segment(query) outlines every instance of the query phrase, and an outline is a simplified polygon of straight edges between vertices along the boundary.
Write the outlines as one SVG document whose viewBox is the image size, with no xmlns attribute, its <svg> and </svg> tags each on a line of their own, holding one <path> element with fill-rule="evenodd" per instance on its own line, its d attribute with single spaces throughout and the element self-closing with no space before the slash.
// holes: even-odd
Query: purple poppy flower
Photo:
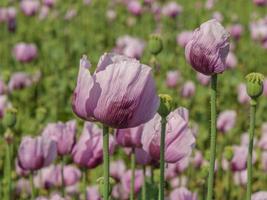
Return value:
<svg viewBox="0 0 267 200">
<path fill-rule="evenodd" d="M 234 182 L 235 184 L 239 186 L 245 186 L 247 183 L 247 170 L 241 170 L 243 171 L 238 171 L 234 172 L 234 178 L 233 176 Z"/>
<path fill-rule="evenodd" d="M 246 169 L 247 168 L 247 164 L 248 150 L 247 146 L 234 146 L 234 155 L 232 159 L 230 165 L 231 163 L 231 169 L 234 171 L 241 171 Z M 254 151 L 253 154 L 253 165 L 256 161 L 256 155 Z"/>
<path fill-rule="evenodd" d="M 40 137 L 41 136 L 34 138 L 27 136 L 23 138 L 18 151 L 18 159 L 20 167 L 25 170 L 37 170 L 43 167 L 50 165 L 56 157 L 57 156 L 57 152 L 56 143 L 48 138 Z"/>
<path fill-rule="evenodd" d="M 119 37 L 116 42 L 116 47 L 114 50 L 114 52 L 121 54 L 122 54 L 131 58 L 135 58 L 138 59 L 142 56 L 144 51 L 145 45 L 144 41 L 138 38 L 126 35 L 126 36 Z"/>
<path fill-rule="evenodd" d="M 37 175 L 35 175 L 34 180 L 35 187 L 40 188 L 49 189 L 53 187 L 59 187 L 62 185 L 61 178 L 61 166 L 57 165 L 50 165 L 50 166 L 43 168 L 42 169 L 38 171 Z"/>
<path fill-rule="evenodd" d="M 123 187 L 125 193 L 129 196 L 130 192 L 131 178 L 132 172 L 133 171 L 130 170 L 126 171 L 121 180 L 122 185 L 122 189 Z M 140 190 L 144 182 L 144 178 L 143 175 L 142 170 L 136 170 L 135 173 L 135 180 L 134 189 L 134 193 L 138 193 Z"/>
<path fill-rule="evenodd" d="M 151 72 L 151 68 L 142 64 L 138 61 L 121 55 L 113 54 L 104 54 L 100 59 L 95 73 L 92 76 L 85 66 L 88 62 L 85 56 L 81 59 L 80 68 L 76 89 L 75 89 L 72 103 L 74 112 L 83 119 L 90 121 L 99 121 L 109 126 L 116 128 L 129 128 L 138 126 L 152 119 L 158 109 L 159 103 L 159 99 L 157 95 L 154 81 Z"/>
<path fill-rule="evenodd" d="M 11 104 L 8 100 L 7 96 L 5 95 L 0 95 L 0 119 L 3 117 L 6 110 L 6 109 L 11 107 Z"/>
<path fill-rule="evenodd" d="M 267 0 L 253 0 L 253 3 L 258 6 L 266 6 L 267 4 Z"/>
<path fill-rule="evenodd" d="M 32 79 L 29 74 L 27 74 L 23 72 L 17 72 L 13 74 L 12 75 L 9 81 L 8 86 L 9 91 L 18 90 L 22 89 L 26 87 L 28 87 L 32 85 Z"/>
<path fill-rule="evenodd" d="M 251 198 L 253 199 L 251 200 L 265 200 L 267 197 L 267 191 L 258 191 L 260 192 L 253 193 Z"/>
<path fill-rule="evenodd" d="M 211 78 L 210 77 L 210 76 L 205 75 L 201 73 L 197 72 L 197 79 L 202 85 L 207 86 L 209 83 Z"/>
<path fill-rule="evenodd" d="M 262 152 L 261 158 L 261 162 L 263 170 L 266 172 L 267 172 L 267 151 L 263 151 L 265 152 Z"/>
<path fill-rule="evenodd" d="M 30 174 L 30 171 L 22 169 L 19 164 L 18 161 L 18 159 L 16 159 L 15 164 L 16 174 L 20 176 L 26 176 Z"/>
<path fill-rule="evenodd" d="M 110 176 L 116 180 L 119 181 L 122 177 L 126 170 L 126 166 L 123 160 L 116 160 L 118 161 L 111 162 L 110 167 Z"/>
<path fill-rule="evenodd" d="M 190 98 L 194 96 L 196 89 L 194 82 L 190 81 L 189 81 L 185 82 L 185 83 L 182 88 L 181 95 L 182 97 L 186 98 Z"/>
<path fill-rule="evenodd" d="M 47 125 L 42 134 L 45 137 L 55 141 L 57 145 L 57 149 L 58 155 L 62 156 L 67 154 L 71 153 L 73 147 L 75 143 L 76 125 L 76 121 L 72 120 L 65 123 L 60 122 L 56 123 L 51 123 Z"/>
<path fill-rule="evenodd" d="M 230 34 L 234 39 L 239 40 L 243 32 L 243 26 L 240 24 L 236 24 L 232 25 L 229 29 L 229 32 Z"/>
<path fill-rule="evenodd" d="M 87 187 L 87 200 L 100 200 L 102 199 L 100 194 L 98 190 L 98 187 L 96 186 L 89 186 L 91 187 Z"/>
<path fill-rule="evenodd" d="M 165 5 L 162 8 L 162 14 L 166 16 L 174 18 L 179 15 L 180 15 L 183 10 L 182 6 L 173 1 L 169 2 Z"/>
<path fill-rule="evenodd" d="M 56 1 L 57 0 L 43 0 L 43 3 L 45 6 L 52 7 L 55 5 Z"/>
<path fill-rule="evenodd" d="M 35 15 L 38 11 L 40 5 L 39 1 L 26 0 L 22 0 L 20 4 L 21 9 L 23 13 L 27 16 L 31 16 Z"/>
<path fill-rule="evenodd" d="M 145 151 L 144 150 L 143 148 L 136 148 L 135 151 L 136 163 L 137 163 L 141 165 L 149 165 L 147 164 L 151 163 L 152 159 L 150 155 Z"/>
<path fill-rule="evenodd" d="M 24 178 L 20 178 L 17 182 L 15 187 L 16 193 L 19 196 L 26 195 L 24 194 L 30 195 L 31 193 L 31 188 L 29 180 L 28 180 Z"/>
<path fill-rule="evenodd" d="M 188 126 L 188 111 L 184 108 L 179 108 L 169 114 L 167 118 L 166 135 L 165 148 L 165 161 L 171 163 L 175 163 L 181 160 L 187 156 L 190 155 L 195 142 L 195 139 L 192 132 Z M 161 118 L 159 114 L 156 114 L 152 120 L 145 124 L 143 133 L 142 138 L 143 149 L 155 160 L 159 160 L 160 156 L 160 145 L 161 123 L 160 124 Z"/>
<path fill-rule="evenodd" d="M 0 23 L 6 22 L 7 18 L 7 8 L 5 8 L 1 7 L 0 10 Z"/>
<path fill-rule="evenodd" d="M 173 71 L 168 71 L 167 74 L 166 80 L 166 84 L 168 88 L 175 88 L 177 86 L 178 82 L 181 78 L 181 76 L 180 72 L 176 70 L 171 70 Z"/>
<path fill-rule="evenodd" d="M 182 47 L 184 48 L 191 39 L 193 35 L 193 32 L 191 31 L 185 31 L 181 32 L 178 36 L 177 34 L 176 40 L 177 44 Z"/>
<path fill-rule="evenodd" d="M 236 57 L 234 53 L 230 52 L 229 53 L 226 58 L 226 67 L 230 69 L 232 69 L 236 67 L 238 62 Z"/>
<path fill-rule="evenodd" d="M 258 147 L 259 147 L 263 150 L 267 150 L 267 132 L 263 132 L 261 137 L 259 141 L 258 142 Z"/>
<path fill-rule="evenodd" d="M 265 79 L 263 83 L 264 86 L 263 91 L 263 95 L 266 96 L 267 96 L 267 79 Z M 1 84 L 1 83 L 0 82 L 0 84 Z M 0 85 L 0 87 L 1 87 L 1 86 Z M 1 89 L 0 88 L 0 90 L 1 90 Z M 1 92 L 0 91 L 0 93 L 1 93 Z"/>
<path fill-rule="evenodd" d="M 197 194 L 195 193 L 190 192 L 187 188 L 181 187 L 182 188 L 178 188 L 174 190 L 170 193 L 170 200 L 197 200 Z"/>
<path fill-rule="evenodd" d="M 242 104 L 248 104 L 250 102 L 250 98 L 247 93 L 246 90 L 246 85 L 244 83 L 240 83 L 242 84 L 239 84 L 237 89 L 238 95 L 238 102 Z"/>
<path fill-rule="evenodd" d="M 66 167 L 65 165 L 63 169 L 64 179 L 64 185 L 67 186 L 76 185 L 74 184 L 78 183 L 81 178 L 81 172 L 77 167 L 70 165 L 66 165 Z"/>
<path fill-rule="evenodd" d="M 194 31 L 192 39 L 187 43 L 185 50 L 186 59 L 192 66 L 195 70 L 206 75 L 211 75 L 221 73 L 226 70 L 225 62 L 227 55 L 229 51 L 229 35 L 221 24 L 216 20 L 209 20 L 201 25 L 200 27 Z"/>
<path fill-rule="evenodd" d="M 34 44 L 29 43 L 29 44 L 21 42 L 22 43 L 17 43 L 15 47 L 14 47 L 12 51 L 13 55 L 17 61 L 24 63 L 29 62 L 37 58 L 38 54 L 36 45 Z"/>
<path fill-rule="evenodd" d="M 202 154 L 201 151 L 196 151 L 193 158 L 193 164 L 196 168 L 200 168 L 202 166 L 204 159 Z"/>
<path fill-rule="evenodd" d="M 132 14 L 137 16 L 141 15 L 142 11 L 142 6 L 139 1 L 135 0 L 133 0 L 129 2 L 128 7 L 128 11 Z"/>
<path fill-rule="evenodd" d="M 103 143 L 102 130 L 99 128 L 94 124 L 90 122 L 86 122 L 84 125 L 84 128 L 81 136 L 79 140 L 75 145 L 72 152 L 72 157 L 74 162 L 79 165 L 83 167 L 92 168 L 94 168 L 101 164 L 103 160 L 103 152 L 102 145 Z M 114 140 L 112 136 L 110 136 L 109 149 L 111 155 L 114 151 L 115 145 Z"/>
<path fill-rule="evenodd" d="M 217 128 L 220 132 L 225 133 L 229 131 L 235 126 L 236 120 L 236 115 L 237 117 L 236 111 L 232 110 L 226 110 L 222 112 L 221 112 L 218 117 L 217 122 Z"/>
<path fill-rule="evenodd" d="M 117 129 L 115 133 L 115 137 L 117 144 L 118 144 L 124 147 L 131 147 L 133 148 L 138 147 L 142 147 L 141 139 L 143 132 L 143 124 L 141 125 L 133 128 L 125 129 Z"/>
</svg>

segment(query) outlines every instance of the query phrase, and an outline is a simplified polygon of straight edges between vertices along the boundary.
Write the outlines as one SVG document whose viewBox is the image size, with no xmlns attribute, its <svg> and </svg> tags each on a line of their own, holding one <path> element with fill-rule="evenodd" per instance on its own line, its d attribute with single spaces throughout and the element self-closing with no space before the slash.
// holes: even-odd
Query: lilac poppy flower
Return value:
<svg viewBox="0 0 267 200">
<path fill-rule="evenodd" d="M 98 187 L 96 186 L 89 186 L 91 187 L 87 187 L 87 192 L 86 190 L 87 194 L 87 200 L 100 200 L 102 199 L 100 194 L 98 190 Z"/>
<path fill-rule="evenodd" d="M 181 96 L 185 98 L 189 98 L 193 97 L 196 91 L 196 88 L 194 82 L 190 81 L 189 81 L 185 82 L 185 83 L 182 88 L 181 95 Z"/>
<path fill-rule="evenodd" d="M 174 18 L 180 14 L 181 14 L 181 13 L 183 10 L 182 6 L 173 1 L 172 1 L 170 2 L 169 2 L 165 5 L 162 7 L 162 14 L 166 16 Z"/>
<path fill-rule="evenodd" d="M 226 67 L 232 69 L 236 67 L 238 62 L 236 57 L 234 53 L 230 52 L 229 53 L 226 58 Z"/>
<path fill-rule="evenodd" d="M 266 6 L 267 4 L 267 0 L 253 0 L 253 3 L 258 6 Z"/>
<path fill-rule="evenodd" d="M 129 2 L 128 7 L 128 11 L 132 14 L 137 16 L 141 15 L 142 11 L 142 6 L 139 1 L 135 0 L 133 0 Z"/>
<path fill-rule="evenodd" d="M 174 190 L 170 193 L 170 200 L 197 200 L 197 194 L 195 193 L 190 192 L 187 188 L 181 187 L 182 188 L 178 188 Z"/>
<path fill-rule="evenodd" d="M 267 197 L 267 191 L 258 191 L 260 192 L 253 193 L 251 198 L 253 199 L 251 200 L 265 200 Z"/>
<path fill-rule="evenodd" d="M 128 170 L 128 172 L 127 170 L 121 180 L 122 186 L 122 187 L 124 190 L 124 192 L 128 194 L 128 197 L 130 193 L 131 177 L 132 174 L 131 170 Z M 138 193 L 140 190 L 144 182 L 144 178 L 143 175 L 142 170 L 136 170 L 135 173 L 135 180 L 134 189 L 134 193 Z"/>
<path fill-rule="evenodd" d="M 103 144 L 102 130 L 99 128 L 94 124 L 90 122 L 86 122 L 84 125 L 84 128 L 81 136 L 79 140 L 75 145 L 72 152 L 72 157 L 74 162 L 79 165 L 83 167 L 92 168 L 94 168 L 101 164 L 103 160 L 103 148 L 102 144 Z M 111 155 L 114 151 L 115 145 L 114 140 L 112 136 L 110 136 L 109 149 Z"/>
<path fill-rule="evenodd" d="M 27 136 L 23 138 L 18 151 L 18 159 L 20 167 L 25 170 L 37 170 L 43 167 L 50 165 L 56 157 L 57 156 L 57 152 L 56 143 L 48 138 L 40 137 L 32 138 L 28 136 Z"/>
<path fill-rule="evenodd" d="M 154 81 L 151 72 L 151 68 L 142 64 L 138 61 L 121 55 L 113 54 L 104 54 L 100 59 L 95 73 L 92 76 L 85 65 L 89 65 L 86 57 L 81 58 L 80 69 L 76 88 L 74 92 L 72 104 L 74 112 L 81 118 L 90 121 L 99 121 L 109 126 L 116 128 L 129 128 L 138 126 L 152 119 L 157 111 L 159 104 L 159 99 L 157 95 Z"/>
<path fill-rule="evenodd" d="M 171 163 L 175 163 L 181 160 L 190 155 L 195 142 L 195 139 L 192 132 L 188 126 L 188 111 L 184 108 L 179 108 L 169 114 L 167 118 L 166 132 L 165 151 L 165 161 Z M 159 114 L 156 114 L 153 119 L 144 125 L 144 132 L 142 136 L 142 140 L 143 148 L 154 160 L 159 160 L 160 156 L 160 145 L 161 123 L 160 124 L 161 118 Z"/>
<path fill-rule="evenodd" d="M 29 43 L 29 44 L 22 42 L 16 44 L 12 51 L 13 55 L 17 61 L 24 63 L 29 62 L 37 58 L 38 54 L 37 48 L 35 44 L 33 44 Z"/>
<path fill-rule="evenodd" d="M 9 91 L 18 90 L 22 89 L 26 87 L 28 87 L 32 85 L 32 80 L 29 74 L 22 72 L 17 72 L 13 74 L 12 75 L 9 81 L 8 86 Z"/>
<path fill-rule="evenodd" d="M 166 84 L 168 88 L 175 88 L 177 86 L 178 82 L 181 79 L 181 75 L 179 71 L 176 70 L 172 70 L 167 72 L 166 80 Z"/>
<path fill-rule="evenodd" d="M 55 141 L 57 145 L 57 149 L 58 155 L 62 156 L 67 154 L 71 153 L 73 147 L 75 143 L 76 126 L 76 122 L 74 120 L 64 123 L 60 122 L 56 123 L 51 123 L 47 125 L 42 134 L 45 137 Z"/>
<path fill-rule="evenodd" d="M 31 16 L 35 15 L 38 11 L 40 5 L 39 1 L 26 0 L 22 0 L 20 4 L 21 9 L 23 13 L 27 16 Z"/>
<path fill-rule="evenodd" d="M 207 86 L 209 84 L 211 77 L 198 72 L 197 73 L 197 79 L 202 85 Z"/>
<path fill-rule="evenodd" d="M 242 84 L 239 84 L 237 89 L 238 97 L 238 102 L 242 104 L 248 104 L 250 101 L 250 97 L 248 95 L 246 91 L 246 85 L 244 83 L 240 83 Z"/>
<path fill-rule="evenodd" d="M 116 47 L 114 50 L 114 52 L 121 54 L 122 54 L 131 58 L 133 58 L 140 59 L 143 54 L 145 46 L 145 45 L 144 41 L 138 38 L 126 35 L 126 36 L 119 37 L 116 42 Z"/>
<path fill-rule="evenodd" d="M 138 147 L 142 147 L 141 139 L 143 132 L 143 124 L 141 125 L 133 128 L 123 129 L 117 129 L 115 133 L 115 137 L 117 144 L 118 144 L 124 147 L 131 147 L 133 148 Z"/>
<path fill-rule="evenodd" d="M 229 51 L 229 35 L 221 24 L 216 20 L 209 20 L 201 25 L 200 27 L 194 31 L 192 39 L 187 43 L 185 50 L 186 59 L 192 66 L 195 70 L 206 75 L 211 75 L 221 73 L 226 70 L 225 62 L 227 55 Z"/>
<path fill-rule="evenodd" d="M 236 120 L 236 115 L 237 117 L 236 111 L 232 110 L 226 110 L 222 112 L 221 112 L 218 117 L 217 122 L 217 128 L 220 132 L 225 133 L 229 131 L 235 126 Z"/>
<path fill-rule="evenodd" d="M 118 161 L 111 162 L 110 167 L 110 176 L 116 180 L 119 181 L 122 177 L 126 170 L 126 166 L 123 160 L 116 160 Z"/>
<path fill-rule="evenodd" d="M 193 32 L 191 31 L 185 31 L 181 32 L 178 36 L 177 34 L 176 40 L 177 44 L 182 47 L 184 48 L 191 39 L 193 35 Z"/>
</svg>

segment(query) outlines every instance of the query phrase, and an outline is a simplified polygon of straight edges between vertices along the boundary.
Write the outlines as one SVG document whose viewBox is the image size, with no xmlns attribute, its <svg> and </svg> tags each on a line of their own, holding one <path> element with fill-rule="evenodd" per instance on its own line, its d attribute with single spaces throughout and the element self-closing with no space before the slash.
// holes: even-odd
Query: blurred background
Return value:
<svg viewBox="0 0 267 200">
<path fill-rule="evenodd" d="M 228 69 L 224 74 L 219 76 L 218 85 L 219 89 L 218 114 L 229 109 L 237 113 L 233 128 L 225 133 L 219 133 L 219 141 L 226 137 L 229 145 L 239 144 L 243 133 L 248 130 L 248 113 L 249 103 L 242 84 L 247 73 L 254 71 L 267 74 L 267 7 L 265 1 L 249 0 L 181 0 L 172 1 L 166 0 L 25 0 L 0 0 L 0 79 L 3 83 L 0 105 L 1 109 L 0 115 L 4 116 L 4 108 L 11 103 L 18 111 L 18 119 L 15 129 L 17 143 L 22 135 L 38 135 L 48 122 L 65 121 L 75 118 L 71 105 L 71 98 L 76 82 L 80 59 L 83 54 L 87 55 L 94 69 L 102 53 L 112 51 L 121 53 L 138 59 L 154 68 L 159 93 L 166 93 L 172 95 L 177 106 L 186 106 L 190 111 L 190 125 L 196 129 L 197 141 L 196 148 L 203 151 L 209 146 L 209 96 L 207 82 L 202 78 L 185 62 L 184 47 L 192 31 L 205 21 L 214 18 L 221 22 L 231 34 L 231 54 L 227 61 Z M 147 47 L 149 36 L 154 33 L 159 34 L 163 40 L 164 48 L 154 61 Z M 256 137 L 260 140 L 261 132 L 261 124 L 267 120 L 267 90 L 260 101 L 256 121 L 257 126 Z M 255 179 L 254 190 L 267 188 L 267 175 L 259 159 Z M 1 149 L 4 145 L 0 145 L 0 158 L 5 157 Z M 223 151 L 223 146 L 219 146 L 219 153 Z M 5 132 L 0 123 L 0 132 Z M 80 128 L 83 123 L 79 120 Z"/>
</svg>

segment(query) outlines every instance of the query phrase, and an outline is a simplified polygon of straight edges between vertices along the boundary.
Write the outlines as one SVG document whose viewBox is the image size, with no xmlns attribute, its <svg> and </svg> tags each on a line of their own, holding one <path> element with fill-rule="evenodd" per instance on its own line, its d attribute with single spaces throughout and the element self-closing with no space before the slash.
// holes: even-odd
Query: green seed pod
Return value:
<svg viewBox="0 0 267 200">
<path fill-rule="evenodd" d="M 3 120 L 3 123 L 4 127 L 9 128 L 13 128 L 16 124 L 17 119 L 16 114 L 17 114 L 17 110 L 13 108 L 10 108 L 6 110 Z"/>
<path fill-rule="evenodd" d="M 255 99 L 262 95 L 263 91 L 263 84 L 264 76 L 262 74 L 258 73 L 251 73 L 246 76 L 246 83 L 247 93 L 251 98 Z"/>
<path fill-rule="evenodd" d="M 101 195 L 102 197 L 104 193 L 104 177 L 101 177 L 97 179 L 98 186 L 99 190 L 99 192 Z M 109 194 L 111 194 L 113 186 L 114 186 L 116 182 L 115 181 L 113 178 L 109 177 L 109 183 L 110 185 L 109 190 Z"/>
<path fill-rule="evenodd" d="M 158 112 L 162 118 L 166 118 L 171 111 L 172 110 L 172 106 L 173 100 L 171 96 L 166 94 L 161 94 L 159 95 L 160 99 L 160 106 L 158 110 Z"/>
<path fill-rule="evenodd" d="M 160 36 L 155 34 L 154 34 L 150 35 L 150 36 L 148 44 L 148 47 L 151 54 L 155 55 L 159 54 L 162 50 L 163 48 L 163 44 L 162 40 Z"/>
<path fill-rule="evenodd" d="M 233 149 L 231 146 L 226 146 L 224 150 L 224 156 L 226 160 L 227 158 L 227 161 L 231 161 L 233 157 L 234 154 Z"/>
</svg>

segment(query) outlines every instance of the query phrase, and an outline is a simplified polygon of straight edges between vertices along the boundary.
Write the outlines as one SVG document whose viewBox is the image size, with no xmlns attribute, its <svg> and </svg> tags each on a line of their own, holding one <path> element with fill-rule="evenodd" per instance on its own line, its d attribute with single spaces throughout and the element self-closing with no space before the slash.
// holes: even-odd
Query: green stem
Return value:
<svg viewBox="0 0 267 200">
<path fill-rule="evenodd" d="M 61 194 L 64 198 L 65 196 L 65 191 L 64 176 L 64 170 L 65 160 L 63 155 L 61 158 L 61 183 L 62 181 L 61 188 Z"/>
<path fill-rule="evenodd" d="M 103 125 L 103 147 L 104 165 L 104 192 L 103 197 L 104 195 L 104 200 L 109 200 L 109 187 L 110 189 L 109 182 L 109 128 L 107 126 Z"/>
<path fill-rule="evenodd" d="M 231 195 L 232 183 L 232 175 L 231 170 L 228 170 L 227 173 L 227 180 L 228 184 L 227 195 L 227 199 L 231 199 Z"/>
<path fill-rule="evenodd" d="M 209 170 L 208 185 L 207 200 L 212 200 L 213 196 L 214 177 L 214 173 L 216 154 L 216 139 L 217 135 L 216 128 L 216 105 L 217 85 L 217 74 L 213 75 L 212 74 L 211 81 L 210 95 L 211 113 L 211 118 L 210 137 L 210 161 Z"/>
<path fill-rule="evenodd" d="M 34 180 L 33 179 L 34 175 L 33 170 L 30 175 L 30 179 L 31 189 L 31 200 L 35 200 L 36 196 L 36 190 L 34 184 Z"/>
<path fill-rule="evenodd" d="M 142 200 L 146 200 L 146 167 L 147 166 L 143 165 L 143 170 L 144 182 L 142 190 Z"/>
<path fill-rule="evenodd" d="M 248 179 L 247 186 L 247 200 L 251 200 L 252 186 L 252 165 L 253 147 L 254 132 L 255 128 L 255 119 L 256 109 L 257 101 L 253 99 L 251 100 L 250 113 L 250 121 L 249 138 L 248 156 L 247 165 L 247 175 Z"/>
<path fill-rule="evenodd" d="M 162 117 L 161 126 L 161 132 L 160 149 L 160 177 L 159 194 L 159 200 L 164 200 L 164 196 L 165 182 L 165 139 L 166 123 L 166 119 L 163 119 Z"/>
<path fill-rule="evenodd" d="M 11 199 L 11 159 L 10 150 L 10 146 L 7 141 L 5 144 L 5 153 L 6 151 L 5 160 L 4 177 L 5 184 L 4 185 L 4 199 L 7 200 Z"/>
<path fill-rule="evenodd" d="M 134 188 L 135 186 L 135 169 L 136 165 L 135 154 L 134 148 L 132 148 L 131 161 L 131 187 L 130 196 L 130 200 L 134 200 L 135 194 Z"/>
<path fill-rule="evenodd" d="M 87 189 L 86 191 L 87 185 L 87 172 L 86 168 L 83 168 L 82 170 L 83 174 L 82 181 L 82 190 L 84 191 L 82 191 L 84 195 L 84 200 L 88 199 L 87 198 Z"/>
</svg>

